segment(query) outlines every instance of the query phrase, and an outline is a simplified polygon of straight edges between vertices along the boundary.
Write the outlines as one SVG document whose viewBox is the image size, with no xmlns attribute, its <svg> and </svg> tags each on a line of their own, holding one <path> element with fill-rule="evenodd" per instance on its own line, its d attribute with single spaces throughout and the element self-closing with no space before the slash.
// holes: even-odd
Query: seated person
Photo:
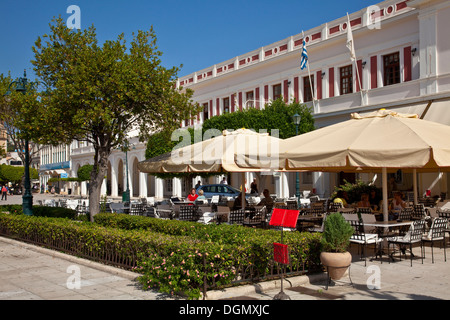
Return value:
<svg viewBox="0 0 450 320">
<path fill-rule="evenodd" d="M 233 210 L 234 210 L 242 209 L 242 193 L 240 193 L 235 199 L 232 209 Z M 245 201 L 247 207 L 248 203 L 247 199 L 246 198 Z"/>
<path fill-rule="evenodd" d="M 380 204 L 381 200 L 378 195 L 376 190 L 374 189 L 373 188 L 370 192 L 369 200 L 372 208 L 373 210 L 377 210 L 381 207 Z"/>
<path fill-rule="evenodd" d="M 402 193 L 400 192 L 395 192 L 394 194 L 394 198 L 391 202 L 389 206 L 389 218 L 390 220 L 394 220 L 398 218 L 398 216 L 402 209 L 406 207 L 407 206 L 406 202 L 402 199 Z"/>
<path fill-rule="evenodd" d="M 347 202 L 347 199 L 348 197 L 346 192 L 342 190 L 340 190 L 337 192 L 337 196 L 334 198 L 333 203 L 341 203 L 344 208 L 348 208 L 349 206 Z"/>
<path fill-rule="evenodd" d="M 198 197 L 195 199 L 195 203 L 208 203 L 208 202 L 205 196 L 204 197 L 204 192 L 201 188 L 198 192 Z"/>
<path fill-rule="evenodd" d="M 198 196 L 197 192 L 196 194 L 196 190 L 197 189 L 193 188 L 192 187 L 191 192 L 187 197 L 187 201 L 191 201 L 192 202 L 196 200 Z"/>
<path fill-rule="evenodd" d="M 371 205 L 369 199 L 369 195 L 367 193 L 363 193 L 362 195 L 361 193 L 361 200 L 357 203 L 357 207 L 367 207 L 367 208 L 371 207 Z"/>
<path fill-rule="evenodd" d="M 264 197 L 257 205 L 258 206 L 266 206 L 267 211 L 270 212 L 273 207 L 274 203 L 273 198 L 271 197 L 268 189 L 264 189 L 263 193 Z"/>
</svg>

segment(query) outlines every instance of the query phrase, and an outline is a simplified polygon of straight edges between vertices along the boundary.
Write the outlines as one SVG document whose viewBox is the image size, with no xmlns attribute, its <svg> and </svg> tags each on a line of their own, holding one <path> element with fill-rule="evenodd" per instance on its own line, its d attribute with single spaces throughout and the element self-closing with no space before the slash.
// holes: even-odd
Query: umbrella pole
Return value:
<svg viewBox="0 0 450 320">
<path fill-rule="evenodd" d="M 417 170 L 415 169 L 413 169 L 413 182 L 414 198 L 414 203 L 415 205 L 418 204 L 417 183 Z"/>
<path fill-rule="evenodd" d="M 241 184 L 241 205 L 242 209 L 245 209 L 246 205 L 245 200 L 245 180 L 246 174 L 247 173 L 243 172 L 241 174 L 242 181 Z"/>
<path fill-rule="evenodd" d="M 387 184 L 387 168 L 382 168 L 382 184 L 383 204 L 383 219 L 384 221 L 388 221 L 388 203 Z"/>
</svg>

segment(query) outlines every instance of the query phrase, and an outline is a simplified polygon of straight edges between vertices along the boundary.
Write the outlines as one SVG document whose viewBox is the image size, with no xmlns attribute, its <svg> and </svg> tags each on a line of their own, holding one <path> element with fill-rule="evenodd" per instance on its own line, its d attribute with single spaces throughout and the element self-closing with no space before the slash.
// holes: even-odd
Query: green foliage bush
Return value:
<svg viewBox="0 0 450 320">
<path fill-rule="evenodd" d="M 193 248 L 190 243 L 180 243 L 169 253 L 153 255 L 139 258 L 137 270 L 144 274 L 139 278 L 145 288 L 157 288 L 164 292 L 170 293 L 183 292 L 189 296 L 197 297 L 204 282 L 202 277 L 206 277 L 205 281 L 209 284 L 213 283 L 218 286 L 230 285 L 236 274 L 238 267 L 246 266 L 252 269 L 256 276 L 261 276 L 269 272 L 268 268 L 273 257 L 273 242 L 280 242 L 280 232 L 275 230 L 266 230 L 226 224 L 218 225 L 205 225 L 197 223 L 172 220 L 149 219 L 145 217 L 131 216 L 124 214 L 102 213 L 94 217 L 95 222 L 104 226 L 132 230 L 144 230 L 172 236 L 188 237 L 196 241 Z M 290 232 L 285 234 L 283 242 L 290 247 L 290 258 L 292 265 L 299 265 L 303 263 L 311 272 L 319 268 L 320 242 L 321 234 Z M 201 262 L 204 257 L 206 270 Z"/>
<path fill-rule="evenodd" d="M 345 252 L 348 247 L 350 242 L 350 238 L 354 231 L 352 227 L 344 218 L 340 213 L 335 213 L 328 215 L 325 221 L 323 235 L 322 240 L 323 250 L 329 252 Z"/>
<path fill-rule="evenodd" d="M 203 131 L 210 129 L 216 129 L 220 131 L 231 129 L 235 129 L 243 128 L 252 129 L 256 131 L 265 130 L 270 133 L 272 129 L 279 129 L 279 138 L 285 139 L 296 135 L 296 127 L 293 121 L 293 115 L 297 113 L 301 116 L 301 121 L 299 127 L 299 134 L 314 130 L 314 119 L 311 112 L 311 109 L 304 105 L 294 102 L 287 104 L 281 98 L 265 105 L 264 109 L 251 108 L 243 110 L 212 117 L 203 123 Z"/>
<path fill-rule="evenodd" d="M 77 174 L 78 179 L 81 181 L 90 181 L 90 176 L 93 169 L 93 165 L 87 164 L 88 165 L 84 165 L 78 169 Z"/>
<path fill-rule="evenodd" d="M 47 217 L 64 218 L 72 219 L 73 220 L 78 219 L 77 211 L 69 208 L 58 207 L 40 206 L 33 206 L 32 208 L 33 212 L 33 216 Z M 23 214 L 23 209 L 22 205 L 0 205 L 0 212 L 8 212 L 14 214 Z"/>
<path fill-rule="evenodd" d="M 0 166 L 0 183 L 12 182 L 16 183 L 20 183 L 24 174 L 24 167 L 22 166 L 14 166 L 3 164 L 1 165 Z M 38 178 L 38 173 L 36 169 L 34 168 L 30 168 L 30 176 L 33 180 Z"/>
<path fill-rule="evenodd" d="M 370 192 L 374 189 L 379 199 L 381 196 L 381 190 L 375 186 L 364 182 L 359 180 L 355 183 L 351 183 L 347 181 L 342 185 L 339 186 L 335 186 L 335 189 L 331 197 L 332 198 L 336 197 L 337 192 L 340 190 L 346 191 L 349 199 L 349 203 L 353 203 L 357 202 L 361 200 L 361 196 L 364 192 L 370 195 Z"/>
<path fill-rule="evenodd" d="M 125 261 L 140 275 L 138 279 L 144 289 L 156 288 L 162 292 L 173 294 L 181 293 L 192 299 L 199 298 L 205 283 L 210 287 L 221 288 L 232 285 L 241 272 L 251 273 L 256 280 L 269 274 L 269 269 L 273 263 L 273 242 L 280 242 L 280 231 L 264 230 L 240 226 L 220 225 L 206 225 L 173 220 L 163 220 L 120 214 L 102 213 L 95 216 L 95 223 L 75 221 L 65 218 L 42 217 L 0 213 L 0 233 L 15 238 L 39 243 L 44 246 L 67 252 L 71 254 L 104 262 L 114 256 L 114 262 Z M 290 258 L 292 267 L 305 264 L 309 271 L 313 271 L 320 266 L 320 234 L 290 232 L 285 234 L 284 243 L 290 247 Z"/>
</svg>

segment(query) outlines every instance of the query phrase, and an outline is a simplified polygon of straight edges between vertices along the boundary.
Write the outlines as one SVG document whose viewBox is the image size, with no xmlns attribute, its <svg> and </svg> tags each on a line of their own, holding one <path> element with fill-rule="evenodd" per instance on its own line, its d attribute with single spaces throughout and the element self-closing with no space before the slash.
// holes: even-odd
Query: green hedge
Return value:
<svg viewBox="0 0 450 320">
<path fill-rule="evenodd" d="M 183 272 L 181 261 L 197 266 L 198 271 L 202 251 L 207 257 L 206 266 L 220 264 L 220 269 L 212 268 L 208 274 L 207 282 L 210 287 L 212 282 L 215 286 L 230 284 L 234 280 L 229 273 L 233 270 L 249 274 L 246 278 L 259 279 L 265 277 L 272 272 L 269 268 L 273 267 L 273 242 L 280 242 L 281 232 L 274 230 L 267 230 L 227 224 L 216 225 L 212 224 L 206 225 L 194 222 L 188 222 L 173 220 L 150 219 L 146 217 L 109 213 L 103 213 L 95 216 L 95 222 L 104 226 L 132 230 L 140 230 L 156 232 L 172 236 L 188 236 L 201 242 L 201 248 L 184 247 L 180 250 L 173 251 L 177 255 L 161 256 L 149 256 L 139 262 L 138 268 L 143 274 L 141 280 L 144 285 L 151 286 L 160 286 L 167 285 L 165 292 L 176 292 L 176 290 L 169 290 L 170 285 L 175 289 L 177 284 L 183 281 L 187 281 L 186 276 L 174 279 L 172 267 L 165 270 L 160 268 L 173 265 L 180 268 L 179 272 Z M 321 234 L 293 232 L 285 232 L 283 242 L 289 246 L 291 263 L 287 272 L 301 271 L 302 266 L 310 271 L 316 271 L 320 269 Z M 190 278 L 191 283 L 198 279 L 196 273 L 194 279 Z M 161 283 L 161 275 L 166 281 Z M 220 274 L 226 275 L 226 279 L 220 276 Z"/>
<path fill-rule="evenodd" d="M 66 219 L 8 214 L 0 213 L 0 233 L 10 237 L 27 241 L 83 257 L 128 268 L 140 273 L 139 281 L 145 289 L 156 288 L 169 294 L 182 293 L 191 298 L 199 298 L 204 288 L 221 288 L 232 285 L 238 280 L 259 280 L 271 274 L 271 269 L 278 267 L 273 262 L 273 242 L 279 242 L 281 232 L 237 226 L 222 225 L 218 226 L 133 216 L 103 213 L 95 216 L 96 223 L 83 222 Z M 305 264 L 310 271 L 319 266 L 320 235 L 295 232 L 285 232 L 284 243 L 289 245 L 291 263 L 288 272 L 301 271 L 301 266 Z"/>
<path fill-rule="evenodd" d="M 67 218 L 75 220 L 84 219 L 79 217 L 78 216 L 77 211 L 69 208 L 58 207 L 40 206 L 32 206 L 33 216 L 48 217 L 63 218 Z M 22 205 L 0 205 L 0 212 L 8 212 L 14 214 L 23 214 L 23 209 Z"/>
</svg>

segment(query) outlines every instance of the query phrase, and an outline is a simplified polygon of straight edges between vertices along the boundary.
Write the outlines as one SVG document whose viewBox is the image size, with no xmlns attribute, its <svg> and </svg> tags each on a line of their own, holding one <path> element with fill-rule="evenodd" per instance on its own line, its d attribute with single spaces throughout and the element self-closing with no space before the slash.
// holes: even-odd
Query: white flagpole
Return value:
<svg viewBox="0 0 450 320">
<path fill-rule="evenodd" d="M 357 76 L 357 80 L 359 84 L 360 88 L 361 97 L 363 100 L 363 95 L 362 90 L 363 90 L 358 68 L 356 56 L 354 48 L 354 43 L 353 36 L 351 28 L 351 25 L 348 13 L 347 14 L 348 19 L 347 28 L 348 28 L 347 35 L 347 48 L 349 44 L 349 39 L 351 42 L 349 49 L 351 54 L 351 60 L 355 63 L 355 67 Z"/>
<path fill-rule="evenodd" d="M 311 75 L 310 71 L 309 62 L 309 56 L 308 54 L 307 65 L 309 78 L 310 84 L 310 88 L 312 96 L 314 109 L 316 109 L 315 98 L 314 89 L 312 85 Z M 303 41 L 306 43 L 304 35 L 304 31 L 302 30 Z"/>
</svg>

